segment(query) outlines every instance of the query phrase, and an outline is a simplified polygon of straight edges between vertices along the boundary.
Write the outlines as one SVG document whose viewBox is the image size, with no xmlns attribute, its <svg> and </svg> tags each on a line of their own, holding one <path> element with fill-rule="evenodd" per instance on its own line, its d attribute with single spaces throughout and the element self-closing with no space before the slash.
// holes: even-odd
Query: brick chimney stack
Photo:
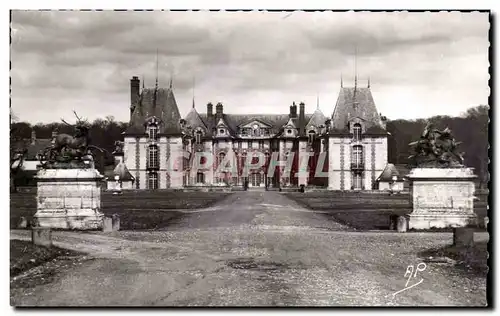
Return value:
<svg viewBox="0 0 500 316">
<path fill-rule="evenodd" d="M 207 117 L 210 117 L 208 118 L 212 117 L 213 113 L 213 105 L 210 101 L 207 105 Z"/>
<path fill-rule="evenodd" d="M 301 102 L 299 106 L 300 106 L 299 119 L 299 134 L 302 136 L 306 135 L 305 134 L 305 106 L 304 102 Z"/>
<path fill-rule="evenodd" d="M 57 128 L 56 130 L 55 128 L 52 132 L 52 143 L 55 143 L 55 140 L 58 134 Z"/>
<path fill-rule="evenodd" d="M 217 120 L 221 118 L 222 118 L 223 114 L 223 106 L 221 102 L 218 102 L 216 106 L 216 118 Z"/>
<path fill-rule="evenodd" d="M 297 107 L 294 101 L 293 103 L 290 107 L 290 111 L 289 118 L 296 118 L 297 116 Z"/>
<path fill-rule="evenodd" d="M 138 77 L 134 75 L 130 81 L 131 103 L 130 108 L 130 113 L 131 117 L 134 110 L 138 105 L 139 100 L 140 88 L 140 81 Z"/>
</svg>

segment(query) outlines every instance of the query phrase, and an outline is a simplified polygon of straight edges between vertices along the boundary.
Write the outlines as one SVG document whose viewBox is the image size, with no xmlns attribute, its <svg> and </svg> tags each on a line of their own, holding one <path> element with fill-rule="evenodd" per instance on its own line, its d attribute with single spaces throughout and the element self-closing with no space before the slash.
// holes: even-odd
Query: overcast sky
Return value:
<svg viewBox="0 0 500 316">
<path fill-rule="evenodd" d="M 129 79 L 135 75 L 145 78 L 146 86 L 153 87 L 156 73 L 156 52 L 158 48 L 160 86 L 167 86 L 172 74 L 175 94 L 182 116 L 188 113 L 192 103 L 194 77 L 196 108 L 205 113 L 207 102 L 223 102 L 225 113 L 287 113 L 292 101 L 306 102 L 306 112 L 315 111 L 318 96 L 321 110 L 327 115 L 332 114 L 340 86 L 340 76 L 342 72 L 345 86 L 354 85 L 354 57 L 357 46 L 358 86 L 367 86 L 367 77 L 371 77 L 371 88 L 378 110 L 391 119 L 428 117 L 434 115 L 459 115 L 470 107 L 487 103 L 489 93 L 488 82 L 488 15 L 484 13 L 321 13 L 290 12 L 274 13 L 251 12 L 68 12 L 14 11 L 12 16 L 11 77 L 12 109 L 19 119 L 33 123 L 74 119 L 72 111 L 91 120 L 110 115 L 121 121 L 129 121 L 130 91 Z"/>
</svg>

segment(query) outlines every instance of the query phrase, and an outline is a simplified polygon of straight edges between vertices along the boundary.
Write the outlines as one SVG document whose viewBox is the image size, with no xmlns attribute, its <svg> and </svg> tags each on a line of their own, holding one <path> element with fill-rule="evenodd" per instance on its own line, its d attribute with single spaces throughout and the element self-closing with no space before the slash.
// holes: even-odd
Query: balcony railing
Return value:
<svg viewBox="0 0 500 316">
<path fill-rule="evenodd" d="M 354 162 L 356 163 L 351 163 L 351 170 L 364 170 L 365 168 L 364 163 L 362 162 Z"/>
</svg>

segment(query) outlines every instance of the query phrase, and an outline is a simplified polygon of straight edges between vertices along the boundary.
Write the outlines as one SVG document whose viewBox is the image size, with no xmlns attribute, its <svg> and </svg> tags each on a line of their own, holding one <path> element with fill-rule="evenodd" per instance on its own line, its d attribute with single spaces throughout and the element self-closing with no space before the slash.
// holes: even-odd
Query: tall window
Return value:
<svg viewBox="0 0 500 316">
<path fill-rule="evenodd" d="M 354 165 L 359 166 L 363 164 L 363 147 L 359 145 L 355 145 L 357 146 L 353 146 L 352 156 L 352 160 L 351 163 L 356 164 Z"/>
<path fill-rule="evenodd" d="M 149 139 L 152 140 L 157 140 L 158 136 L 158 129 L 157 125 L 149 125 L 148 127 L 148 131 Z"/>
<path fill-rule="evenodd" d="M 264 140 L 259 140 L 259 149 L 261 149 L 261 151 L 264 147 Z"/>
<path fill-rule="evenodd" d="M 151 145 L 153 146 L 149 146 L 148 161 L 148 168 L 159 168 L 159 162 L 158 151 L 158 147 L 155 145 Z"/>
<path fill-rule="evenodd" d="M 359 141 L 361 138 L 361 133 L 362 131 L 361 124 L 357 123 L 355 123 L 353 127 L 353 133 L 354 139 L 355 141 Z"/>
<path fill-rule="evenodd" d="M 311 145 L 314 141 L 315 135 L 315 131 L 312 130 L 308 132 L 308 140 Z"/>
<path fill-rule="evenodd" d="M 361 189 L 362 189 L 362 182 L 363 184 L 362 174 L 360 173 L 354 173 L 353 176 L 353 188 L 358 190 Z"/>
<path fill-rule="evenodd" d="M 158 189 L 158 174 L 155 172 L 151 172 L 153 173 L 148 173 L 148 189 L 149 189 L 153 190 Z"/>
<path fill-rule="evenodd" d="M 225 157 L 225 153 L 221 152 L 220 154 L 219 152 L 218 158 L 218 162 L 217 164 L 219 167 L 220 165 L 223 170 L 225 166 L 221 166 L 221 165 L 223 162 Z"/>
<path fill-rule="evenodd" d="M 201 144 L 202 133 L 201 131 L 197 131 L 195 134 L 195 138 L 196 144 Z"/>
<path fill-rule="evenodd" d="M 204 183 L 204 173 L 200 171 L 198 171 L 196 177 L 196 183 Z"/>
</svg>

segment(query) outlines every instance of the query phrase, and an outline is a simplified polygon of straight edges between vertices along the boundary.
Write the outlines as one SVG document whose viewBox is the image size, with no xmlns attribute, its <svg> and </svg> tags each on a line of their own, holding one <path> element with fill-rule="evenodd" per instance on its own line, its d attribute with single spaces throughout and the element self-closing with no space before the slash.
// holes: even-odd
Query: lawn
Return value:
<svg viewBox="0 0 500 316">
<path fill-rule="evenodd" d="M 212 192 L 178 192 L 158 190 L 159 191 L 124 191 L 122 195 L 114 195 L 110 192 L 103 192 L 101 210 L 105 215 L 110 216 L 117 213 L 120 217 L 120 226 L 122 230 L 137 229 L 154 229 L 167 226 L 171 221 L 182 216 L 181 209 L 197 209 L 209 207 L 232 193 Z M 10 226 L 12 229 L 16 227 L 21 217 L 31 219 L 36 211 L 36 193 L 13 193 L 10 197 Z"/>
<path fill-rule="evenodd" d="M 480 242 L 476 242 L 473 247 L 459 247 L 451 245 L 440 248 L 433 248 L 420 253 L 419 256 L 427 258 L 434 258 L 447 257 L 456 260 L 458 264 L 458 266 L 466 270 L 466 272 L 473 273 L 482 276 L 486 276 L 488 272 L 488 254 L 487 241 L 482 241 Z"/>
<path fill-rule="evenodd" d="M 411 213 L 411 207 L 409 193 L 392 194 L 379 192 L 348 192 L 322 191 L 324 192 L 292 193 L 284 193 L 288 197 L 294 200 L 301 205 L 308 209 L 328 212 L 327 216 L 331 216 L 335 220 L 350 227 L 354 230 L 385 230 L 389 229 L 390 223 L 390 214 L 402 215 Z M 487 216 L 488 195 L 484 193 L 477 194 L 478 199 L 474 204 L 475 211 L 478 216 L 479 223 L 482 224 L 485 216 Z"/>
<path fill-rule="evenodd" d="M 47 247 L 35 245 L 30 241 L 10 240 L 10 276 L 14 277 L 34 267 L 41 265 L 58 257 L 63 256 L 75 256 L 80 254 L 80 253 L 70 250 L 63 249 L 52 246 L 53 247 Z"/>
</svg>

